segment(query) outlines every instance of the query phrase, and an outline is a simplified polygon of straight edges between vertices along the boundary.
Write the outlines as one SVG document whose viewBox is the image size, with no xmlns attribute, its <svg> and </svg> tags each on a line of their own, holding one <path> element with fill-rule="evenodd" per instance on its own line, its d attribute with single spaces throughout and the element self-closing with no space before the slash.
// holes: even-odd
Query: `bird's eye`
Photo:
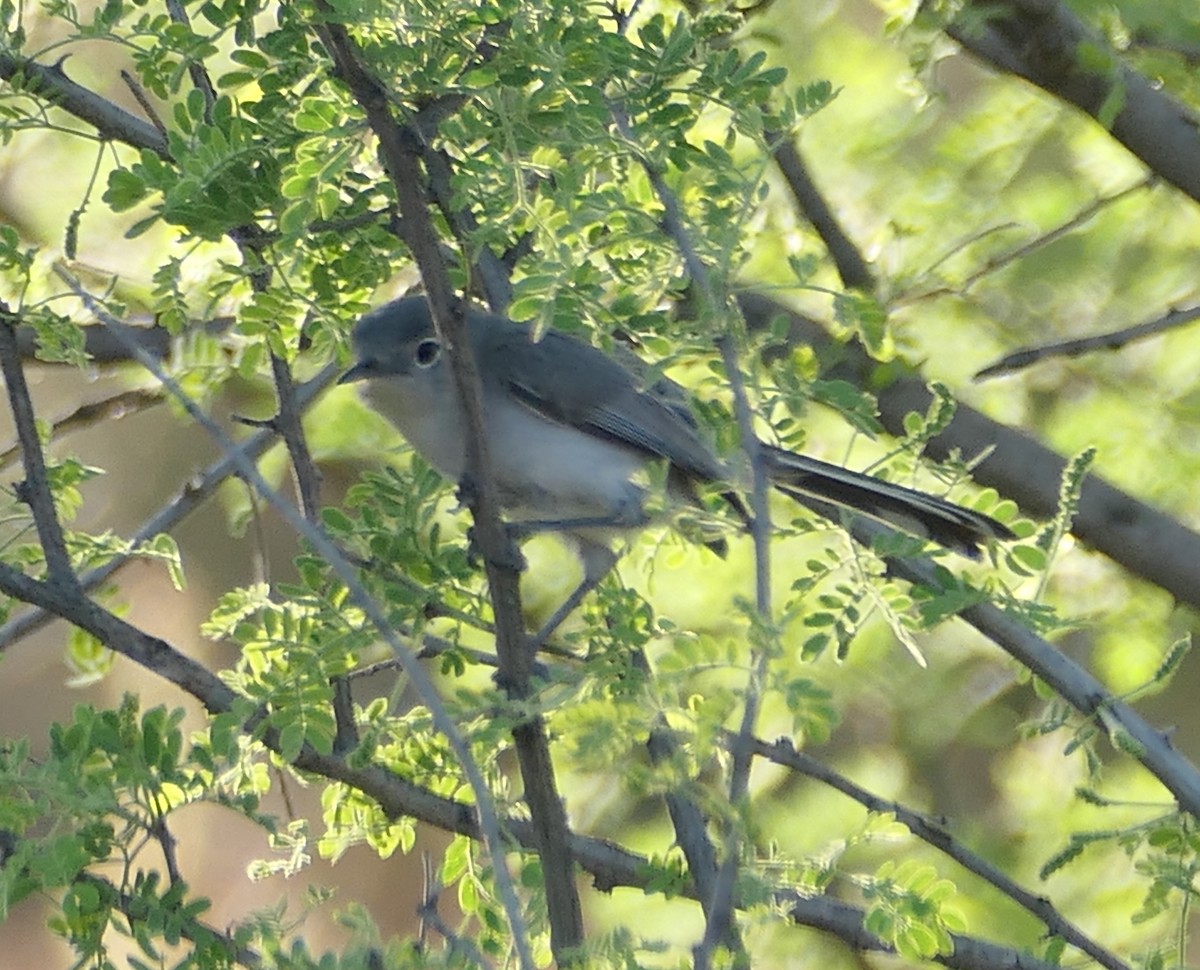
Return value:
<svg viewBox="0 0 1200 970">
<path fill-rule="evenodd" d="M 416 363 L 419 367 L 427 368 L 433 365 L 440 356 L 441 346 L 439 341 L 433 338 L 428 338 L 421 341 L 416 347 L 414 357 Z"/>
</svg>

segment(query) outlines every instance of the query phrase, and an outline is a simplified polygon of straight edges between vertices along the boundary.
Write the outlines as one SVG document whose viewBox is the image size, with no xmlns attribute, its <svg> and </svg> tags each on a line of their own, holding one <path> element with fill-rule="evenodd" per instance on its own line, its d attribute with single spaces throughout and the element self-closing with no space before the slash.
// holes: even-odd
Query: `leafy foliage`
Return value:
<svg viewBox="0 0 1200 970">
<path fill-rule="evenodd" d="M 170 337 L 170 371 L 188 395 L 216 410 L 290 395 L 290 376 L 345 357 L 347 322 L 412 276 L 415 229 L 398 215 L 398 187 L 377 154 L 380 133 L 330 54 L 328 25 L 346 29 L 386 108 L 422 153 L 427 196 L 455 287 L 479 296 L 490 266 L 505 274 L 512 318 L 578 335 L 616 354 L 632 344 L 696 393 L 698 423 L 724 454 L 737 452 L 736 406 L 714 337 L 730 337 L 773 441 L 796 449 L 843 439 L 856 467 L 953 497 L 1008 524 L 1018 538 L 973 566 L 898 535 L 852 546 L 841 529 L 792 508 L 775 510 L 776 609 L 764 617 L 749 598 L 750 550 L 715 494 L 682 525 L 733 540 L 728 563 L 659 534 L 631 541 L 620 576 L 606 580 L 536 668 L 536 690 L 514 698 L 493 683 L 492 605 L 470 542 L 437 474 L 336 394 L 315 409 L 306 433 L 325 466 L 369 465 L 319 519 L 395 632 L 436 662 L 442 696 L 506 825 L 507 859 L 480 850 L 466 769 L 401 677 L 379 697 L 361 685 L 394 667 L 356 594 L 308 544 L 290 550 L 287 577 L 221 578 L 198 632 L 231 656 L 190 739 L 182 712 L 126 698 L 112 710 L 84 705 L 50 729 L 44 756 L 23 740 L 0 745 L 0 916 L 36 895 L 55 899 L 49 924 L 86 966 L 459 967 L 519 962 L 502 880 L 511 869 L 537 961 L 553 959 L 543 858 L 532 848 L 516 733 L 544 724 L 574 829 L 621 858 L 595 873 L 601 888 L 634 887 L 637 903 L 601 902 L 581 960 L 593 966 L 680 965 L 695 942 L 697 871 L 678 818 L 691 805 L 712 853 L 734 861 L 748 956 L 727 948 L 707 957 L 768 965 L 794 897 L 851 900 L 877 943 L 914 962 L 946 957 L 966 932 L 1059 960 L 1067 927 L 1007 921 L 1009 890 L 922 847 L 872 798 L 866 823 L 819 802 L 799 768 L 782 758 L 737 790 L 743 717 L 868 777 L 871 788 L 979 808 L 962 838 L 1045 880 L 1089 916 L 1086 892 L 1116 857 L 1129 862 L 1128 886 L 1101 905 L 1122 951 L 1149 967 L 1183 962 L 1197 863 L 1193 816 L 1134 795 L 1129 762 L 1146 756 L 1116 706 L 1162 693 L 1184 672 L 1185 622 L 1161 605 L 1135 636 L 1119 620 L 1145 612 L 1146 593 L 1110 576 L 1091 600 L 1070 587 L 1091 568 L 1072 540 L 1089 478 L 1101 469 L 1108 387 L 1130 376 L 1063 371 L 1092 419 L 1067 415 L 1055 441 L 1076 456 L 1061 475 L 1057 514 L 1038 527 L 992 490 L 969 494 L 963 483 L 986 454 L 922 457 L 956 419 L 955 387 L 981 347 L 1016 342 L 1017 321 L 1075 319 L 1087 303 L 1069 284 L 1090 264 L 1118 292 L 1113 217 L 1071 178 L 1051 179 L 1042 158 L 1076 152 L 1067 168 L 1108 169 L 1078 145 L 1095 137 L 1004 91 L 970 107 L 978 140 L 919 119 L 932 115 L 938 29 L 987 25 L 976 4 L 933 4 L 890 23 L 888 58 L 906 63 L 904 85 L 880 84 L 853 36 L 802 56 L 784 45 L 794 27 L 778 13 L 726 5 L 427 2 L 109 2 L 87 7 L 56 0 L 34 12 L 0 2 L 7 84 L 0 94 L 0 135 L 7 143 L 64 123 L 101 125 L 90 183 L 72 203 L 61 251 L 156 252 L 104 294 L 110 311 L 148 310 Z M 175 853 L 190 806 L 208 802 L 263 827 L 266 852 L 248 867 L 256 879 L 305 876 L 315 857 L 344 863 L 357 851 L 393 861 L 427 851 L 418 929 L 394 940 L 356 903 L 339 916 L 350 942 L 322 956 L 280 905 L 214 930 Z M 1084 713 L 1026 670 L 1002 671 L 948 621 L 994 603 L 1030 634 L 1104 638 L 1103 619 L 1079 619 L 1110 599 L 1120 603 L 1111 636 L 1144 644 L 1144 671 L 1112 662 L 1113 690 Z M 839 187 L 844 206 L 888 213 L 887 227 L 856 225 L 885 278 L 874 292 L 840 285 L 820 236 L 793 213 L 773 160 L 799 137 L 835 171 L 887 167 L 886 188 Z M 1129 103 L 1117 69 L 1126 58 L 1194 104 L 1200 95 L 1185 55 L 1194 25 L 1180 6 L 1129 3 L 1095 14 L 1099 39 L 1077 53 L 1088 71 L 1115 79 L 1098 119 L 1110 127 Z M 99 469 L 62 451 L 45 423 L 46 481 L 76 574 L 138 557 L 184 588 L 184 554 L 168 532 L 130 540 L 86 517 Z M 47 270 L 57 246 L 0 225 L 0 281 L 43 361 L 88 368 L 88 336 Z M 140 136 L 72 107 L 33 69 L 99 39 L 116 52 L 150 124 Z M 771 283 L 828 324 L 841 343 L 823 350 L 797 343 L 782 315 L 755 332 L 736 314 L 704 313 L 667 198 L 677 201 L 686 239 L 712 274 L 721 308 L 748 287 Z M 45 525 L 31 513 L 26 481 L 4 507 L 3 569 L 52 586 Z M 67 648 L 77 685 L 122 677 L 118 623 L 103 638 L 78 617 Z M 1169 443 L 1195 409 L 1191 350 L 1153 381 Z M 929 403 L 904 414 L 901 438 L 885 443 L 881 397 L 932 357 Z M 138 661 L 200 696 L 195 663 L 156 637 Z M 1034 381 L 995 410 L 1034 425 L 1058 405 Z M 832 51 L 861 63 L 877 102 L 866 107 L 844 96 Z M 318 788 L 313 815 L 285 818 L 263 800 L 292 786 Z M 1195 481 L 1183 458 L 1152 486 L 1177 503 Z M 1173 233 L 1147 202 L 1142 262 Z M 935 565 L 929 583 L 899 582 L 891 564 L 924 556 Z M 909 181 L 913 138 L 949 167 Z M 967 744 L 987 769 L 938 788 Z M 527 547 L 534 577 L 568 571 L 536 542 Z M 253 525 L 263 545 L 272 526 L 242 502 L 229 531 Z M 1137 279 L 1132 304 L 1166 306 L 1173 297 Z M 59 39 L 39 48 L 38 16 L 54 21 Z M 923 105 L 903 124 L 892 90 Z M 843 367 L 851 343 L 867 352 L 859 372 Z M 1014 188 L 1027 168 L 1047 183 L 1036 191 Z M 430 851 L 420 841 L 429 826 L 451 834 Z M 219 312 L 228 323 L 207 329 L 194 321 Z M 398 808 L 375 782 L 411 798 Z M 101 238 L 102 217 L 122 236 Z"/>
</svg>

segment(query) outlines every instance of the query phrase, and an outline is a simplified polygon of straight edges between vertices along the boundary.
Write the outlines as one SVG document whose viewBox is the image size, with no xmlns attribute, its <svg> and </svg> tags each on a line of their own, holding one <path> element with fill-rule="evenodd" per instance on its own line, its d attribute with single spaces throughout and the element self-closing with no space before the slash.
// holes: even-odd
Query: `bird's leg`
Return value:
<svg viewBox="0 0 1200 970">
<path fill-rule="evenodd" d="M 579 547 L 580 556 L 584 564 L 584 576 L 581 582 L 528 642 L 530 651 L 537 652 L 565 620 L 580 604 L 586 596 L 596 588 L 604 577 L 611 571 L 618 558 L 617 554 L 609 547 L 601 543 L 575 537 Z"/>
</svg>

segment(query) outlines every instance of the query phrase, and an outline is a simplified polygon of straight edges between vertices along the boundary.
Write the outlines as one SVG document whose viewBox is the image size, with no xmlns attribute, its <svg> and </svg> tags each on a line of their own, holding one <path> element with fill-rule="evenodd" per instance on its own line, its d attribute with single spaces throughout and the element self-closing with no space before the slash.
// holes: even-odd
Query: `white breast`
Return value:
<svg viewBox="0 0 1200 970">
<path fill-rule="evenodd" d="M 488 396 L 487 421 L 490 459 L 503 504 L 514 520 L 558 521 L 585 518 L 607 518 L 632 523 L 641 517 L 643 492 L 630 479 L 645 466 L 646 457 L 634 450 L 545 419 L 511 397 L 499 402 Z M 465 429 L 457 399 L 446 386 L 432 387 L 420 374 L 405 378 L 382 378 L 368 381 L 364 395 L 370 405 L 393 423 L 415 449 L 448 479 L 460 482 L 465 469 Z M 443 406 L 431 408 L 429 402 L 442 402 Z"/>
</svg>

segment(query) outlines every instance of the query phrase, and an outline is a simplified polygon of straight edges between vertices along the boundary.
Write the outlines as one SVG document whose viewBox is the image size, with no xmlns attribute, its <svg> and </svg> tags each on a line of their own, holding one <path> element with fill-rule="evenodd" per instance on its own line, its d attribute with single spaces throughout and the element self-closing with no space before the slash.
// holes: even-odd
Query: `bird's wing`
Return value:
<svg viewBox="0 0 1200 970">
<path fill-rule="evenodd" d="M 639 387 L 632 373 L 597 349 L 561 333 L 549 332 L 538 342 L 531 341 L 526 328 L 511 323 L 506 327 L 490 325 L 482 338 L 488 342 L 487 357 L 498 364 L 491 376 L 504 375 L 504 389 L 511 397 L 544 418 L 625 445 L 650 456 L 664 458 L 690 476 L 706 480 L 723 477 L 723 467 L 680 412 Z"/>
</svg>

